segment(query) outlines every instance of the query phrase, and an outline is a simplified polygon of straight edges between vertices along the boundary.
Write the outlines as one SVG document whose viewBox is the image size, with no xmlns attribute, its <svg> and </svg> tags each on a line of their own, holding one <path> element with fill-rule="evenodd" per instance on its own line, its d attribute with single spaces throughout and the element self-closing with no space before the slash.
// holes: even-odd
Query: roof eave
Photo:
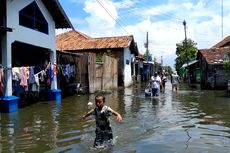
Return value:
<svg viewBox="0 0 230 153">
<path fill-rule="evenodd" d="M 48 0 L 42 0 L 43 3 L 46 7 L 52 16 L 55 22 L 55 28 L 69 28 L 74 29 L 74 28 L 72 24 L 68 18 L 65 12 L 61 6 L 58 0 L 52 0 L 46 1 Z"/>
</svg>

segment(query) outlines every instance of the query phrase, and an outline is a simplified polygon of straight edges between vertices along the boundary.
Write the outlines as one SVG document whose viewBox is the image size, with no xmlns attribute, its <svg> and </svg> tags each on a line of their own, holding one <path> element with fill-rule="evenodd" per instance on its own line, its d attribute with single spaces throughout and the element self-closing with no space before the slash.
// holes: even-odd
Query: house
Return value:
<svg viewBox="0 0 230 153">
<path fill-rule="evenodd" d="M 90 53 L 95 53 L 97 56 L 97 61 L 104 54 L 110 55 L 117 59 L 118 59 L 118 86 L 126 87 L 130 86 L 133 82 L 132 78 L 135 73 L 131 69 L 135 70 L 135 65 L 134 61 L 136 56 L 138 55 L 138 51 L 137 46 L 132 35 L 128 36 L 124 36 L 108 37 L 93 38 L 82 33 L 78 31 L 72 30 L 67 32 L 60 34 L 56 36 L 56 46 L 57 50 L 64 51 L 79 53 L 83 54 Z"/>
<path fill-rule="evenodd" d="M 230 48 L 229 47 L 225 47 L 221 45 L 220 46 L 222 47 L 218 48 L 213 47 L 209 49 L 202 49 L 198 50 L 198 56 L 200 61 L 201 73 L 201 88 L 212 89 L 224 89 L 227 87 L 227 83 L 230 77 L 230 74 L 225 71 L 223 65 L 224 61 L 228 59 L 228 57 L 227 55 L 230 50 Z M 221 44 L 223 43 L 218 43 Z"/>
<path fill-rule="evenodd" d="M 78 80 L 80 82 L 84 82 L 85 79 L 82 75 L 81 77 L 82 71 L 82 65 L 85 64 L 85 65 L 88 63 L 83 63 L 85 57 L 82 54 L 76 53 L 67 52 L 63 51 L 58 51 L 57 49 L 57 56 L 56 54 L 57 59 L 57 63 L 59 66 L 59 72 L 57 76 L 57 82 L 58 90 L 59 88 L 62 92 L 62 95 L 63 97 L 76 94 L 81 92 L 83 92 L 79 90 L 83 88 L 81 86 L 77 84 L 76 80 Z"/>
<path fill-rule="evenodd" d="M 0 108 L 4 108 L 9 109 L 6 111 L 13 111 L 17 110 L 18 97 L 13 96 L 13 80 L 13 76 L 12 72 L 13 68 L 18 68 L 27 67 L 33 68 L 36 66 L 40 67 L 46 63 L 50 66 L 56 63 L 55 29 L 64 28 L 73 28 L 73 27 L 58 1 L 59 0 L 19 0 L 2 0 L 0 3 L 0 46 L 1 54 L 0 62 L 4 70 L 5 81 L 0 83 L 4 85 L 2 89 L 2 97 L 0 103 Z M 56 74 L 55 73 L 50 83 L 50 93 L 48 93 L 48 97 L 52 100 L 56 98 L 55 96 L 56 92 L 60 92 L 57 88 Z M 13 102 L 12 107 L 4 105 L 9 102 Z"/>
<path fill-rule="evenodd" d="M 180 77 L 184 79 L 184 80 L 188 79 L 189 86 L 190 85 L 194 85 L 192 84 L 200 83 L 200 67 L 199 60 L 195 59 L 191 59 L 191 60 L 184 63 L 179 70 L 179 73 Z"/>
<path fill-rule="evenodd" d="M 136 76 L 136 81 L 137 83 L 143 81 L 144 81 L 144 62 L 147 60 L 142 56 L 144 55 L 139 55 L 135 57 L 135 69 L 134 76 Z"/>
</svg>

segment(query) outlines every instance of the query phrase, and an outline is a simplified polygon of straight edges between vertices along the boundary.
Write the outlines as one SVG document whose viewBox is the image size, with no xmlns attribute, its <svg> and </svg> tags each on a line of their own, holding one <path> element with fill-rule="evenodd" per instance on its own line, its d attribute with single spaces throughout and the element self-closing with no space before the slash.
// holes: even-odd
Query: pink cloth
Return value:
<svg viewBox="0 0 230 153">
<path fill-rule="evenodd" d="M 27 83 L 28 75 L 28 71 L 26 67 L 22 67 L 20 71 L 21 75 L 21 79 L 20 84 L 23 88 L 24 87 L 25 90 L 29 89 L 28 88 L 28 81 Z"/>
</svg>

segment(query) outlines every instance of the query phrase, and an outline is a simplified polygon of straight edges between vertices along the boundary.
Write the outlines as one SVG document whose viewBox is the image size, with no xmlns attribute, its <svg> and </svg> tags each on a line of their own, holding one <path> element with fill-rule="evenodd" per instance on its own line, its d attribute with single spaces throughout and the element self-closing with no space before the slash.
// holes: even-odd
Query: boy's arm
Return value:
<svg viewBox="0 0 230 153">
<path fill-rule="evenodd" d="M 84 115 L 83 118 L 84 119 L 91 115 L 92 115 L 92 114 L 94 110 L 93 108 L 92 110 L 91 110 Z"/>
<path fill-rule="evenodd" d="M 108 108 L 108 109 L 112 114 L 116 116 L 116 120 L 119 122 L 123 121 L 122 120 L 122 118 L 120 114 L 109 107 Z"/>
</svg>

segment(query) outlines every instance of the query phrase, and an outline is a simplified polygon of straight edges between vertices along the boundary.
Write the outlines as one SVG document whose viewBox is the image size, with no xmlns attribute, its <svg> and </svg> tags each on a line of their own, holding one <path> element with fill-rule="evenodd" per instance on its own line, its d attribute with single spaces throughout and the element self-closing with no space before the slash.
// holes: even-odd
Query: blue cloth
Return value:
<svg viewBox="0 0 230 153">
<path fill-rule="evenodd" d="M 32 67 L 29 67 L 29 76 L 28 83 L 31 84 L 35 83 L 34 70 Z"/>
</svg>

